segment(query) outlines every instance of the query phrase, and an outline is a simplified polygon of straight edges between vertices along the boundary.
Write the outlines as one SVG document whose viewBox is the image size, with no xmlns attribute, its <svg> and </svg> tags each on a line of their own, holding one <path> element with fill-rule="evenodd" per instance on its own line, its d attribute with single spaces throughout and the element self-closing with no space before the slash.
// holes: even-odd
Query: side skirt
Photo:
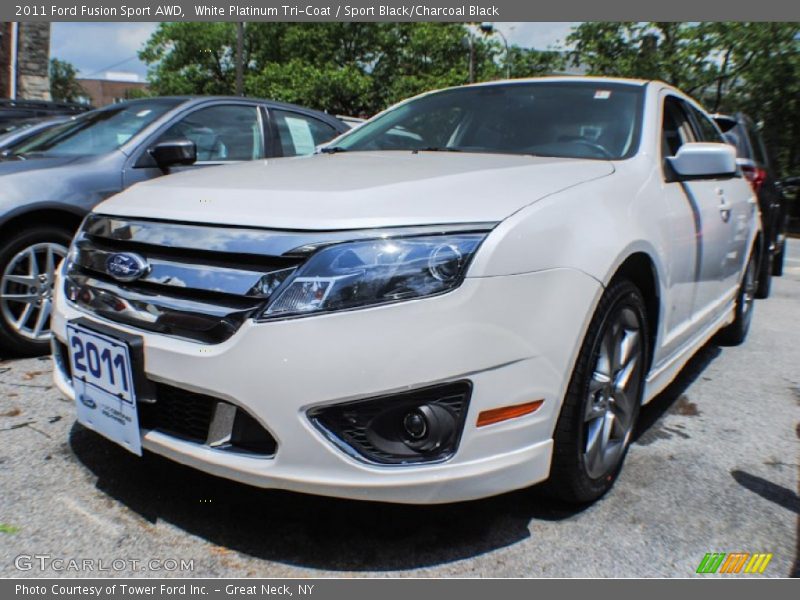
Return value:
<svg viewBox="0 0 800 600">
<path fill-rule="evenodd" d="M 646 379 L 643 397 L 643 404 L 650 402 L 670 384 L 696 352 L 704 345 L 722 328 L 732 323 L 735 317 L 735 301 L 731 301 L 729 307 L 716 319 L 685 345 L 683 349 L 678 351 L 664 364 L 657 369 L 651 371 Z"/>
</svg>

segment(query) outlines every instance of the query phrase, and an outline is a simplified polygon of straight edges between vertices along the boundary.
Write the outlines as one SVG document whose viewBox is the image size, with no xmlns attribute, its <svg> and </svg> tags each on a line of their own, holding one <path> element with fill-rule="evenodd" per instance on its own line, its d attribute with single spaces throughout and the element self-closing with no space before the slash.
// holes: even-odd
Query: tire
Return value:
<svg viewBox="0 0 800 600">
<path fill-rule="evenodd" d="M 771 252 L 766 244 L 760 253 L 762 257 L 759 261 L 758 271 L 755 292 L 755 298 L 760 299 L 765 299 L 769 297 L 771 290 L 771 283 L 773 272 L 773 262 Z"/>
<path fill-rule="evenodd" d="M 773 258 L 772 271 L 772 275 L 778 277 L 782 276 L 783 272 L 786 248 L 786 241 L 784 236 L 780 242 L 780 247 L 778 251 Z"/>
<path fill-rule="evenodd" d="M 37 228 L 25 229 L 13 234 L 9 240 L 0 247 L 0 350 L 4 355 L 19 356 L 33 356 L 47 354 L 50 348 L 49 316 L 51 307 L 51 297 L 55 268 L 67 252 L 72 236 L 72 232 L 52 226 L 44 226 Z"/>
<path fill-rule="evenodd" d="M 754 274 L 758 263 L 755 250 L 753 250 L 740 285 L 736 300 L 734 322 L 719 331 L 717 338 L 722 345 L 733 346 L 740 345 L 746 338 L 749 330 L 754 308 L 754 300 L 756 288 L 756 283 Z"/>
<path fill-rule="evenodd" d="M 620 471 L 629 446 L 640 407 L 649 356 L 649 339 L 646 308 L 640 290 L 627 279 L 611 283 L 604 293 L 593 317 L 579 353 L 554 433 L 554 448 L 550 477 L 544 488 L 549 495 L 570 503 L 581 504 L 599 499 L 612 487 Z M 601 446 L 606 438 L 606 447 Z"/>
</svg>

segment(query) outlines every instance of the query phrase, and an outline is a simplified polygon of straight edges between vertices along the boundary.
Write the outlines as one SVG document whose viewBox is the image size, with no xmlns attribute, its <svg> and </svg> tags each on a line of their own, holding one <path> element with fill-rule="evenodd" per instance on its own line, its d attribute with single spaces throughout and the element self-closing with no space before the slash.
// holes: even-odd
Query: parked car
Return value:
<svg viewBox="0 0 800 600">
<path fill-rule="evenodd" d="M 613 485 L 630 444 L 640 405 L 653 399 L 712 335 L 731 345 L 744 341 L 751 320 L 761 232 L 753 191 L 737 167 L 735 152 L 700 105 L 663 82 L 559 77 L 484 84 L 429 93 L 393 107 L 309 157 L 256 162 L 167 177 L 134 186 L 97 206 L 83 225 L 57 278 L 53 330 L 55 384 L 75 403 L 79 422 L 139 455 L 146 449 L 207 472 L 254 485 L 349 498 L 411 503 L 451 502 L 489 496 L 548 480 L 550 492 L 575 503 L 596 500 Z"/>
<path fill-rule="evenodd" d="M 764 244 L 767 251 L 762 254 L 759 269 L 756 298 L 766 298 L 770 295 L 771 277 L 782 275 L 784 262 L 787 219 L 786 203 L 777 184 L 774 171 L 771 166 L 767 150 L 759 131 L 754 122 L 745 114 L 739 112 L 732 115 L 713 115 L 714 119 L 730 143 L 735 146 L 737 153 L 737 161 L 757 196 L 761 215 Z"/>
<path fill-rule="evenodd" d="M 29 100 L 0 99 L 0 126 L 14 121 L 35 118 L 43 118 L 61 115 L 74 116 L 92 109 L 91 106 L 77 103 Z"/>
<path fill-rule="evenodd" d="M 784 198 L 785 202 L 787 217 L 787 228 L 795 232 L 800 231 L 800 176 L 790 176 L 779 180 L 778 185 Z"/>
<path fill-rule="evenodd" d="M 53 127 L 70 119 L 72 117 L 64 116 L 57 116 L 55 117 L 37 118 L 8 122 L 0 126 L 0 158 L 7 149 L 20 143 L 36 135 L 49 128 Z"/>
<path fill-rule="evenodd" d="M 0 165 L 0 342 L 0 349 L 17 354 L 35 354 L 49 351 L 49 318 L 54 265 L 66 254 L 70 239 L 86 213 L 97 203 L 131 185 L 167 173 L 260 158 L 310 153 L 320 144 L 349 129 L 343 123 L 323 113 L 288 104 L 239 98 L 211 97 L 146 98 L 112 105 L 83 115 L 8 148 Z"/>
</svg>

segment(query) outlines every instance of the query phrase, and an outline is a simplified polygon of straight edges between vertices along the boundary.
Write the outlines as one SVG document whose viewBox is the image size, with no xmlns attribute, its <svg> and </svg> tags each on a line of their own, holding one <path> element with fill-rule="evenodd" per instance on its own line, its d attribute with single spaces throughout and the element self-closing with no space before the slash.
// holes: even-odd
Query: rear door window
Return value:
<svg viewBox="0 0 800 600">
<path fill-rule="evenodd" d="M 284 156 L 289 156 L 305 155 L 313 153 L 318 145 L 323 144 L 337 136 L 338 132 L 334 127 L 316 118 L 299 113 L 277 109 L 271 109 L 271 114 L 276 125 Z"/>
<path fill-rule="evenodd" d="M 712 119 L 692 105 L 685 103 L 687 109 L 692 116 L 697 134 L 698 141 L 718 143 L 726 143 L 719 129 Z"/>
</svg>

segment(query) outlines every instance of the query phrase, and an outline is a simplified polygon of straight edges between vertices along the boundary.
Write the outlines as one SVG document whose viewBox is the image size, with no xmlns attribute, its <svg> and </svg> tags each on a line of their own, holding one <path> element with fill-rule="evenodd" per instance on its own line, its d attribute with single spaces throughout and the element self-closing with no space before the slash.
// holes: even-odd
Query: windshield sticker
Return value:
<svg viewBox="0 0 800 600">
<path fill-rule="evenodd" d="M 146 110 L 142 110 L 137 113 L 136 114 L 137 117 L 141 118 L 145 117 L 151 113 L 151 109 L 144 109 Z"/>
<path fill-rule="evenodd" d="M 604 100 L 610 98 L 611 94 L 611 91 L 607 90 L 597 90 L 594 95 L 594 99 L 599 99 Z"/>
</svg>

